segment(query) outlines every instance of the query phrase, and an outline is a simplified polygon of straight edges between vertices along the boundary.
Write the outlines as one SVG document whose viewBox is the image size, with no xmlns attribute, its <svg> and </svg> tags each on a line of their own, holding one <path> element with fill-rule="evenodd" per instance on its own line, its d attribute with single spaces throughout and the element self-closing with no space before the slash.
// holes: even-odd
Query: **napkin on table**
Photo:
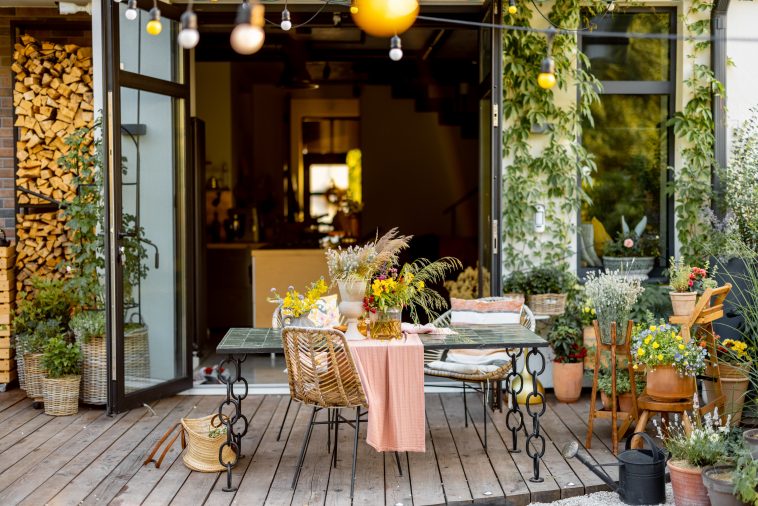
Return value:
<svg viewBox="0 0 758 506">
<path fill-rule="evenodd" d="M 452 329 L 443 327 L 437 327 L 430 323 L 425 325 L 414 324 L 410 323 L 402 323 L 401 328 L 402 332 L 410 334 L 435 334 L 442 335 L 453 334 L 455 333 Z"/>
</svg>

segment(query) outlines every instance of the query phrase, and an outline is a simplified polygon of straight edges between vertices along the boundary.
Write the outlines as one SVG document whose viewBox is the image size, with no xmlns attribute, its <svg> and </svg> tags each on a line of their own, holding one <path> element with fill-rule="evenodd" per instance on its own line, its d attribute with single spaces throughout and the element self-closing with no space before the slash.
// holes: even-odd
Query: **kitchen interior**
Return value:
<svg viewBox="0 0 758 506">
<path fill-rule="evenodd" d="M 195 345 L 201 366 L 196 379 L 213 384 L 215 372 L 202 373 L 203 368 L 219 363 L 213 349 L 229 327 L 269 327 L 275 305 L 268 301 L 272 287 L 281 293 L 290 285 L 301 288 L 322 276 L 328 280 L 324 248 L 358 244 L 397 225 L 402 233 L 414 235 L 408 257 L 458 256 L 465 266 L 476 266 L 478 254 L 480 72 L 478 30 L 419 22 L 402 36 L 403 58 L 398 62 L 388 58 L 389 40 L 370 37 L 354 26 L 345 7 L 326 8 L 305 26 L 296 25 L 314 15 L 306 6 L 291 6 L 293 28 L 286 32 L 268 23 L 264 47 L 253 56 L 240 56 L 229 48 L 229 16 L 200 11 L 202 32 L 194 57 L 195 111 L 195 169 L 204 173 L 205 187 L 199 199 L 205 218 L 203 245 L 205 272 L 198 272 L 208 334 Z M 249 357 L 256 364 L 248 379 L 255 383 L 287 383 L 281 357 Z M 277 18 L 276 6 L 267 6 L 267 19 Z M 480 17 L 478 8 L 454 16 Z"/>
</svg>

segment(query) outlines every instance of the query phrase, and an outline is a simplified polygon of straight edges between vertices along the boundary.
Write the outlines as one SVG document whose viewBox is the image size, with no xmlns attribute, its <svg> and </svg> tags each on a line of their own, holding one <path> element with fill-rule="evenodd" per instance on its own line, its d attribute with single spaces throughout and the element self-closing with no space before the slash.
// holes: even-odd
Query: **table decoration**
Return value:
<svg viewBox="0 0 758 506">
<path fill-rule="evenodd" d="M 269 301 L 279 303 L 283 324 L 286 326 L 292 326 L 311 327 L 315 326 L 313 321 L 309 319 L 309 314 L 314 310 L 324 311 L 322 296 L 326 294 L 328 287 L 322 277 L 318 281 L 311 283 L 303 295 L 290 286 L 282 298 L 273 287 L 271 291 L 272 295 Z"/>
</svg>

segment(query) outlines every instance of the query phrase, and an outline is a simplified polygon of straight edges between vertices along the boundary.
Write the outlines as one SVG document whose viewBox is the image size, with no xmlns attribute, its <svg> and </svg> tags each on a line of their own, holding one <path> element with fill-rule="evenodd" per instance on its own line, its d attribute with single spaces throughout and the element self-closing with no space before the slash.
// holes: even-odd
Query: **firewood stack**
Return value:
<svg viewBox="0 0 758 506">
<path fill-rule="evenodd" d="M 16 196 L 19 207 L 28 212 L 17 216 L 16 294 L 30 291 L 29 280 L 35 274 L 56 279 L 64 275 L 59 265 L 67 256 L 69 240 L 63 215 L 49 207 L 74 198 L 76 189 L 72 182 L 76 175 L 59 164 L 59 159 L 70 150 L 64 141 L 67 136 L 80 128 L 94 126 L 94 105 L 92 85 L 92 49 L 71 44 L 64 45 L 38 41 L 31 36 L 23 35 L 15 45 L 11 67 L 15 78 L 13 97 L 18 130 L 16 150 L 17 163 L 16 178 Z M 43 212 L 34 206 L 49 206 Z"/>
<path fill-rule="evenodd" d="M 16 363 L 14 357 L 14 350 L 11 344 L 12 336 L 11 320 L 15 306 L 15 288 L 14 275 L 15 249 L 14 245 L 0 247 L 0 392 L 5 389 L 1 386 L 12 382 L 17 376 Z"/>
</svg>

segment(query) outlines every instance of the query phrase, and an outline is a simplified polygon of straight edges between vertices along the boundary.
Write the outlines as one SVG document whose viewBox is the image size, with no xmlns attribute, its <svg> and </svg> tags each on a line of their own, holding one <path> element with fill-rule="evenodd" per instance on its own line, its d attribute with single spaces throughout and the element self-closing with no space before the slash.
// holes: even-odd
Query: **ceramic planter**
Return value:
<svg viewBox="0 0 758 506">
<path fill-rule="evenodd" d="M 627 392 L 618 396 L 619 408 L 621 412 L 631 413 L 633 408 L 633 403 L 632 394 Z"/>
<path fill-rule="evenodd" d="M 650 272 L 655 267 L 655 257 L 617 257 L 603 256 L 603 265 L 606 272 L 619 271 L 631 279 L 647 280 Z"/>
<path fill-rule="evenodd" d="M 367 280 L 343 280 L 338 282 L 338 286 L 341 299 L 339 306 L 339 311 L 345 318 L 347 325 L 347 329 L 345 335 L 348 340 L 361 340 L 365 338 L 358 329 L 358 320 L 363 310 L 363 298 L 365 294 L 367 285 Z"/>
<path fill-rule="evenodd" d="M 697 296 L 697 292 L 676 292 L 672 291 L 670 294 L 674 316 L 688 316 L 692 313 L 696 304 Z"/>
<path fill-rule="evenodd" d="M 743 432 L 743 440 L 745 444 L 750 451 L 753 459 L 758 459 L 758 429 L 750 429 Z"/>
<path fill-rule="evenodd" d="M 683 461 L 669 461 L 668 465 L 674 496 L 676 506 L 710 506 L 711 504 L 707 490 L 703 484 L 702 473 L 702 468 L 689 466 Z"/>
<path fill-rule="evenodd" d="M 734 485 L 732 479 L 731 474 L 734 469 L 733 465 L 716 465 L 703 468 L 702 477 L 703 483 L 708 493 L 712 506 L 741 506 L 746 505 L 733 493 Z"/>
<path fill-rule="evenodd" d="M 664 402 L 691 399 L 695 391 L 696 386 L 694 377 L 680 375 L 673 366 L 659 366 L 654 369 L 648 370 L 647 375 L 646 393 L 655 400 L 664 401 Z"/>
<path fill-rule="evenodd" d="M 724 414 L 731 416 L 731 426 L 738 426 L 740 422 L 749 384 L 749 377 L 747 368 L 751 367 L 749 363 L 744 367 L 723 363 L 719 363 L 719 370 L 721 381 L 722 393 L 725 397 Z"/>
<path fill-rule="evenodd" d="M 581 397 L 582 381 L 584 371 L 582 362 L 572 363 L 567 363 L 553 362 L 553 385 L 555 396 L 559 401 L 569 403 L 575 402 Z"/>
</svg>

